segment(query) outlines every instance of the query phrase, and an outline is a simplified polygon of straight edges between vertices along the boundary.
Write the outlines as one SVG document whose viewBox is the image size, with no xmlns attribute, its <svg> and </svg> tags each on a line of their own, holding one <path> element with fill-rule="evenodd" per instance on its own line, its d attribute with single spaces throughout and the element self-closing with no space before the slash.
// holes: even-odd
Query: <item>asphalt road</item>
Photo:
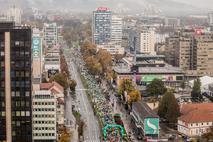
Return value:
<svg viewBox="0 0 213 142">
<path fill-rule="evenodd" d="M 88 100 L 87 96 L 85 92 L 85 89 L 82 82 L 80 77 L 80 73 L 78 72 L 77 67 L 70 59 L 70 62 L 68 62 L 68 66 L 70 71 L 71 76 L 72 74 L 72 79 L 74 79 L 77 83 L 76 89 L 76 93 L 77 107 L 79 111 L 82 116 L 83 121 L 85 122 L 86 126 L 84 129 L 84 142 L 98 142 L 100 141 L 99 136 L 100 138 L 100 131 L 97 119 L 94 115 L 93 109 L 92 108 Z"/>
</svg>

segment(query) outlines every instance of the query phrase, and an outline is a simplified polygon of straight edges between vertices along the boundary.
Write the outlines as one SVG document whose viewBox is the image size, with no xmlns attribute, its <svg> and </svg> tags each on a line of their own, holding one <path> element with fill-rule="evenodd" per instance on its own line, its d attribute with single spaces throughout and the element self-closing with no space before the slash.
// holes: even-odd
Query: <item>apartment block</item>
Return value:
<svg viewBox="0 0 213 142">
<path fill-rule="evenodd" d="M 57 138 L 56 117 L 56 96 L 51 93 L 51 91 L 43 90 L 39 91 L 35 91 L 35 94 L 34 92 L 32 101 L 33 107 L 32 112 L 33 118 L 33 141 L 36 142 L 56 142 Z"/>
</svg>

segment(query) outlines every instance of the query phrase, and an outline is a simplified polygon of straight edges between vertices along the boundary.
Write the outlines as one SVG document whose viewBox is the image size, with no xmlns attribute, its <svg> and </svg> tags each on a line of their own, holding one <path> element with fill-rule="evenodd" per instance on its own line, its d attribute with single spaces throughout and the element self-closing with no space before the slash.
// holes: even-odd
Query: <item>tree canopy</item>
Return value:
<svg viewBox="0 0 213 142">
<path fill-rule="evenodd" d="M 55 75 L 50 78 L 50 82 L 54 81 L 58 83 L 62 86 L 63 86 L 65 90 L 69 87 L 68 81 L 66 77 L 61 73 L 59 73 Z"/>
<path fill-rule="evenodd" d="M 123 80 L 122 80 L 119 85 L 118 89 L 118 93 L 121 95 L 123 95 L 125 91 L 128 93 L 134 90 L 133 82 L 130 80 L 125 80 L 127 79 Z"/>
<path fill-rule="evenodd" d="M 147 87 L 146 91 L 148 95 L 154 96 L 158 97 L 159 95 L 163 95 L 166 91 L 167 90 L 165 86 L 164 87 L 164 82 L 162 80 L 158 79 L 154 79 Z"/>
<path fill-rule="evenodd" d="M 201 90 L 201 83 L 199 78 L 195 80 L 194 81 L 194 82 L 191 94 L 192 100 L 198 100 L 202 99 Z"/>
<path fill-rule="evenodd" d="M 177 121 L 178 116 L 179 118 L 180 113 L 180 109 L 178 104 L 173 93 L 171 91 L 167 91 L 163 97 L 162 98 L 160 102 L 158 110 L 158 114 L 161 118 L 165 118 L 166 119 L 171 123 L 176 123 Z"/>
<path fill-rule="evenodd" d="M 130 105 L 134 102 L 136 102 L 140 100 L 141 100 L 141 94 L 138 90 L 135 90 L 131 91 L 128 95 L 128 104 L 130 104 Z"/>
</svg>

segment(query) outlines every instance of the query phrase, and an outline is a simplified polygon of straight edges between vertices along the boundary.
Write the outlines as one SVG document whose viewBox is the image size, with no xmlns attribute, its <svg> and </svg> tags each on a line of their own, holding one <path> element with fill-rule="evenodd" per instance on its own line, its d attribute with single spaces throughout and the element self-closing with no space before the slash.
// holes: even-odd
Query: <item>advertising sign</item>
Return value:
<svg viewBox="0 0 213 142">
<path fill-rule="evenodd" d="M 141 79 L 142 82 L 150 82 L 154 80 L 155 79 L 161 79 L 162 81 L 163 77 L 164 76 L 158 75 L 143 75 Z"/>
<path fill-rule="evenodd" d="M 159 118 L 146 118 L 144 121 L 144 131 L 145 135 L 159 135 Z"/>
<path fill-rule="evenodd" d="M 32 49 L 33 59 L 40 59 L 40 55 L 41 57 L 40 53 L 41 55 L 41 45 L 42 47 L 41 42 L 41 38 L 39 37 L 33 37 L 32 40 Z"/>
</svg>

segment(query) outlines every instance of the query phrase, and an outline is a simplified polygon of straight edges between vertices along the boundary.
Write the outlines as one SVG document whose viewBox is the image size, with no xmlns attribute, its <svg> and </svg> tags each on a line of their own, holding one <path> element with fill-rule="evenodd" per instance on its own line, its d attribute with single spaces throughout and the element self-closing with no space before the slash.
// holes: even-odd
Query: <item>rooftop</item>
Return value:
<svg viewBox="0 0 213 142">
<path fill-rule="evenodd" d="M 147 105 L 144 101 L 140 101 L 138 102 L 134 102 L 132 105 L 133 111 L 134 109 L 137 113 L 138 111 L 139 116 L 143 119 L 153 117 L 151 118 L 155 117 L 153 118 L 158 118 L 159 116 Z"/>
<path fill-rule="evenodd" d="M 181 69 L 176 67 L 142 67 L 140 68 L 139 66 L 139 69 L 138 73 L 142 73 L 147 74 L 147 73 L 152 74 L 150 73 L 157 74 L 163 74 L 168 73 L 179 74 L 183 73 Z M 122 66 L 117 66 L 113 68 L 115 72 L 116 71 L 118 73 L 132 73 L 130 68 Z"/>
<path fill-rule="evenodd" d="M 207 122 L 212 122 L 213 120 L 213 103 L 193 103 L 191 104 L 184 104 L 180 106 L 181 110 L 180 110 L 182 115 L 178 119 L 188 123 L 192 123 Z"/>
</svg>

